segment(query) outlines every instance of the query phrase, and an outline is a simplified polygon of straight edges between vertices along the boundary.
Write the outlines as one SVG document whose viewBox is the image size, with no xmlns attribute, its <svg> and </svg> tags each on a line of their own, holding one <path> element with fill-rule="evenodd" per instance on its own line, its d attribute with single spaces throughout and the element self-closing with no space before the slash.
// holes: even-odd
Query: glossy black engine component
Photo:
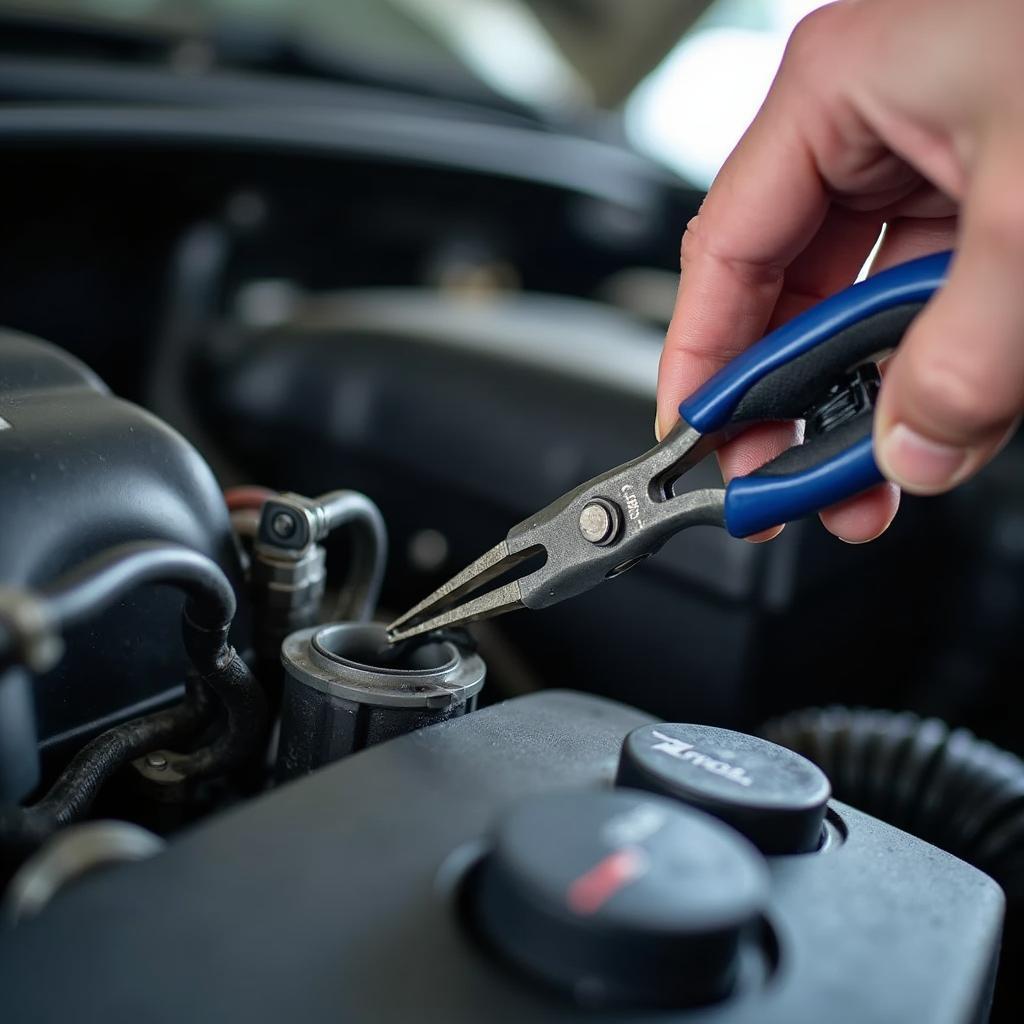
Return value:
<svg viewBox="0 0 1024 1024">
<path fill-rule="evenodd" d="M 36 918 L 0 937 L 0 989 L 11 1020 L 144 1019 L 150 1023 L 216 1019 L 227 1024 L 432 1021 L 510 1024 L 580 1021 L 724 1024 L 899 1021 L 970 1024 L 986 1018 L 1002 919 L 1003 896 L 991 879 L 946 853 L 837 802 L 830 804 L 830 842 L 819 853 L 767 858 L 769 879 L 759 970 L 740 976 L 730 995 L 698 1009 L 649 1009 L 631 1002 L 597 1012 L 511 965 L 473 926 L 472 878 L 487 856 L 489 839 L 518 802 L 557 791 L 583 808 L 612 785 L 623 738 L 652 719 L 624 705 L 556 690 L 512 700 L 368 749 L 192 830 L 151 860 L 97 874 L 66 890 Z M 39 963 L 63 984 L 39 985 Z"/>
<path fill-rule="evenodd" d="M 238 563 L 220 490 L 205 462 L 179 434 L 141 408 L 112 396 L 94 373 L 59 348 L 23 335 L 2 331 L 0 338 L 0 457 L 3 487 L 0 502 L 0 584 L 39 587 L 101 550 L 126 541 L 153 539 L 178 542 L 212 557 L 234 577 Z M 180 640 L 180 596 L 149 588 L 132 594 L 115 609 L 68 633 L 62 662 L 31 685 L 23 672 L 5 677 L 0 694 L 0 797 L 13 800 L 24 796 L 39 781 L 38 745 L 59 760 L 99 729 L 141 713 L 180 692 L 187 664 Z"/>
</svg>

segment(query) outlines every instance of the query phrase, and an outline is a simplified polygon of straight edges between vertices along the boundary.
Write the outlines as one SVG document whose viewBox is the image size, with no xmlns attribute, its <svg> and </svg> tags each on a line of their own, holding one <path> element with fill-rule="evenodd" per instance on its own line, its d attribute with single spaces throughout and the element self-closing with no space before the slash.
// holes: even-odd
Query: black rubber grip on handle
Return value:
<svg viewBox="0 0 1024 1024">
<path fill-rule="evenodd" d="M 749 389 L 736 407 L 730 422 L 801 419 L 846 374 L 857 366 L 898 346 L 910 324 L 925 305 L 921 302 L 913 302 L 885 309 L 838 332 L 827 340 L 768 374 Z"/>
<path fill-rule="evenodd" d="M 775 477 L 788 476 L 808 471 L 828 461 L 849 449 L 857 442 L 871 434 L 873 426 L 873 410 L 868 410 L 824 434 L 809 437 L 804 443 L 790 447 L 774 459 L 752 472 L 748 477 Z"/>
</svg>

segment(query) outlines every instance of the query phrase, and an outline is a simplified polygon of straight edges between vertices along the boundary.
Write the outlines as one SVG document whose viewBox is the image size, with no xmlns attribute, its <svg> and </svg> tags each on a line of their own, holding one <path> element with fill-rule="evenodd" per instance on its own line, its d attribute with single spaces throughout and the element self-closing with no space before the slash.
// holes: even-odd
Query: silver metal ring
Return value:
<svg viewBox="0 0 1024 1024">
<path fill-rule="evenodd" d="M 381 706 L 441 708 L 473 697 L 483 687 L 486 665 L 476 653 L 464 651 L 448 640 L 429 641 L 413 649 L 404 662 L 390 666 L 383 658 L 375 664 L 374 653 L 388 650 L 386 630 L 383 624 L 346 622 L 304 629 L 290 635 L 282 645 L 281 657 L 286 671 L 304 684 L 341 699 Z"/>
</svg>

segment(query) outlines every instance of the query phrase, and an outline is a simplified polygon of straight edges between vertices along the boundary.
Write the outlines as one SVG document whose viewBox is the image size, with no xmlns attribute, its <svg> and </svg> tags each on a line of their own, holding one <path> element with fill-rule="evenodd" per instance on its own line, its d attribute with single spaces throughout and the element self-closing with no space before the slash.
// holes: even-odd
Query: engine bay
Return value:
<svg viewBox="0 0 1024 1024">
<path fill-rule="evenodd" d="M 7 245 L 0 249 L 0 859 L 3 885 L 0 979 L 10 1020 L 108 1019 L 425 1020 L 975 1021 L 1016 1018 L 1021 998 L 1004 965 L 1013 960 L 1021 909 L 1021 656 L 1015 627 L 1024 605 L 1019 437 L 979 479 L 943 498 L 907 501 L 886 537 L 856 550 L 799 521 L 769 545 L 748 545 L 709 527 L 685 532 L 633 572 L 573 601 L 389 649 L 382 627 L 526 515 L 579 482 L 649 446 L 657 358 L 678 268 L 678 235 L 701 195 L 621 143 L 480 102 L 233 70 L 202 77 L 135 64 L 0 56 Z M 592 894 L 638 865 L 648 874 L 628 907 Z M 656 888 L 685 851 L 693 891 Z M 791 750 L 804 756 L 767 796 L 760 785 Z M 655 767 L 623 767 L 641 738 Z M 720 477 L 712 460 L 693 471 L 710 486 Z M 583 911 L 557 902 L 582 886 Z M 658 835 L 690 835 L 666 853 Z M 40 984 L 42 966 L 67 983 Z"/>
</svg>

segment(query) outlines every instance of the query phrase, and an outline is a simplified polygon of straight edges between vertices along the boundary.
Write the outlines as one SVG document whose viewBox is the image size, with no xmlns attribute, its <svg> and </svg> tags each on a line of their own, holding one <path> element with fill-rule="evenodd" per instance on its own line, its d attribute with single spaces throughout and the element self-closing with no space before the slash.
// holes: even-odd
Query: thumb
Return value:
<svg viewBox="0 0 1024 1024">
<path fill-rule="evenodd" d="M 886 374 L 875 422 L 875 455 L 883 473 L 910 493 L 935 494 L 952 488 L 988 462 L 1009 437 L 1024 409 L 1024 197 L 1019 188 L 1020 167 L 1024 164 L 1024 136 L 1003 135 L 991 140 L 980 155 L 962 212 L 960 245 L 947 282 L 913 324 Z"/>
</svg>

